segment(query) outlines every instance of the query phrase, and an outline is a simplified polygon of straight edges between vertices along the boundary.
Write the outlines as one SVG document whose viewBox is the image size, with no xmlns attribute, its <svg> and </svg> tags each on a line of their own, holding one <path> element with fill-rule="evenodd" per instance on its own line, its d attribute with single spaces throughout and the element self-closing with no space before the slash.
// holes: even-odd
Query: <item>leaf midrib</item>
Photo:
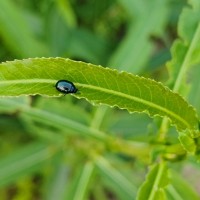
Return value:
<svg viewBox="0 0 200 200">
<path fill-rule="evenodd" d="M 146 100 L 130 95 L 120 92 L 109 89 L 103 88 L 97 86 L 82 84 L 76 84 L 87 88 L 88 88 L 96 90 L 101 90 L 103 92 L 115 95 L 116 96 L 124 97 L 124 98 L 132 100 L 146 105 L 162 111 L 165 113 L 167 113 L 171 116 L 172 116 L 180 121 L 188 127 L 190 127 L 189 123 L 179 116 L 175 113 L 165 108 L 163 108 L 163 107 Z"/>
<path fill-rule="evenodd" d="M 105 93 L 111 94 L 115 96 L 117 96 L 131 100 L 135 101 L 142 104 L 146 105 L 161 111 L 168 114 L 168 115 L 173 117 L 184 124 L 186 127 L 190 128 L 190 124 L 185 120 L 175 113 L 163 107 L 146 100 L 139 98 L 135 96 L 130 95 L 117 91 L 100 87 L 98 86 L 91 85 L 80 83 L 75 83 L 77 82 L 73 83 L 77 86 L 88 88 L 94 90 L 101 91 Z M 3 83 L 4 85 L 9 84 L 24 84 L 39 83 L 37 82 L 43 83 L 47 83 L 54 84 L 59 80 L 45 79 L 21 79 L 19 80 L 6 80 L 0 81 L 0 87 Z"/>
</svg>

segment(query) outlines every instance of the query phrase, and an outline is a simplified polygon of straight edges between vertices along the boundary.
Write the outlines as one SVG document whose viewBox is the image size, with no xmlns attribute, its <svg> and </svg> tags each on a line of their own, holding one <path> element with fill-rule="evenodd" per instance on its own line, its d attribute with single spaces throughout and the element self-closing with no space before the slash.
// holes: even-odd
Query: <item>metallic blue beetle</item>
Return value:
<svg viewBox="0 0 200 200">
<path fill-rule="evenodd" d="M 59 80 L 56 84 L 55 86 L 57 90 L 65 94 L 74 93 L 76 93 L 78 90 L 72 82 L 65 80 Z"/>
</svg>

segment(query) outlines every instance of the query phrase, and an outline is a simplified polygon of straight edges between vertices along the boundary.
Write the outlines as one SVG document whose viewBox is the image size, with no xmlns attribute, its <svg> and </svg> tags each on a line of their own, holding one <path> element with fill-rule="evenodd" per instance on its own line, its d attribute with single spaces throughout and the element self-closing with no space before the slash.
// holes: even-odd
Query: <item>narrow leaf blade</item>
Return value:
<svg viewBox="0 0 200 200">
<path fill-rule="evenodd" d="M 19 7 L 15 6 L 15 2 L 8 0 L 6 1 L 0 1 L 0 33 L 3 40 L 7 45 L 12 52 L 21 57 L 40 56 L 49 55 L 49 52 L 47 46 L 34 35 L 28 23 L 25 19 L 26 19 L 26 16 Z"/>
<path fill-rule="evenodd" d="M 150 171 L 145 182 L 144 182 L 139 191 L 137 198 L 137 200 L 161 200 L 166 199 L 165 196 L 164 188 L 168 183 L 168 176 L 166 163 L 162 162 L 162 163 L 155 165 Z"/>
<path fill-rule="evenodd" d="M 96 164 L 98 168 L 100 173 L 107 179 L 110 180 L 116 189 L 119 190 L 120 193 L 123 193 L 124 198 L 126 195 L 126 199 L 133 199 L 136 195 L 136 191 L 137 189 L 135 185 L 131 182 L 122 174 L 111 165 L 110 164 L 107 160 L 102 157 L 98 156 L 100 157 L 96 158 Z"/>
<path fill-rule="evenodd" d="M 178 173 L 172 169 L 171 168 L 169 172 L 170 180 L 171 184 L 166 187 L 166 190 L 168 198 L 171 197 L 170 199 L 179 200 L 179 199 L 181 200 L 190 199 L 195 200 L 199 200 L 200 198 L 199 194 L 196 192 L 194 186 L 190 183 L 189 182 L 185 177 L 180 176 L 180 173 Z"/>
<path fill-rule="evenodd" d="M 3 159 L 0 160 L 0 187 L 13 182 L 17 180 L 17 179 L 30 173 L 36 170 L 41 169 L 41 166 L 52 159 L 59 151 L 56 147 L 53 147 L 43 143 L 39 142 L 35 142 L 12 154 Z"/>
<path fill-rule="evenodd" d="M 194 1 L 190 1 L 191 7 L 185 7 L 181 15 L 178 26 L 178 31 L 180 38 L 176 40 L 172 47 L 172 59 L 168 64 L 169 71 L 171 75 L 171 80 L 170 80 L 173 85 L 173 91 L 181 91 L 182 87 L 186 81 L 187 70 L 192 66 L 200 62 L 200 45 L 199 47 L 200 39 L 200 4 L 197 0 L 196 2 L 193 0 Z M 185 86 L 183 89 L 184 89 L 185 92 Z"/>
<path fill-rule="evenodd" d="M 84 98 L 95 104 L 106 104 L 112 106 L 116 106 L 122 109 L 126 109 L 130 112 L 145 112 L 152 116 L 158 115 L 162 116 L 166 116 L 170 118 L 173 124 L 175 124 L 180 131 L 187 129 L 196 130 L 198 129 L 198 121 L 195 110 L 181 97 L 159 83 L 153 80 L 137 76 L 124 72 L 119 72 L 115 70 L 81 62 L 73 61 L 68 59 L 58 58 L 38 58 L 34 59 L 27 59 L 19 61 L 13 61 L 0 64 L 0 96 L 8 96 L 33 95 L 37 94 L 51 96 L 59 96 L 63 94 L 56 90 L 55 85 L 58 80 L 68 80 L 73 82 L 78 89 L 78 93 L 75 95 L 79 98 Z"/>
</svg>

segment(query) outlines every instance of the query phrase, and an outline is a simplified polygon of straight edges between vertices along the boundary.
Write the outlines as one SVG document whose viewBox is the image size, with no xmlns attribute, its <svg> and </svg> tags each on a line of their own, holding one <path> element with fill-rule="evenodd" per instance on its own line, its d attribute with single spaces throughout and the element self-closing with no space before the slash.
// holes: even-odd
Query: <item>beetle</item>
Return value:
<svg viewBox="0 0 200 200">
<path fill-rule="evenodd" d="M 56 84 L 55 86 L 57 90 L 65 94 L 65 95 L 71 93 L 76 93 L 78 90 L 73 83 L 67 80 L 59 80 Z"/>
</svg>

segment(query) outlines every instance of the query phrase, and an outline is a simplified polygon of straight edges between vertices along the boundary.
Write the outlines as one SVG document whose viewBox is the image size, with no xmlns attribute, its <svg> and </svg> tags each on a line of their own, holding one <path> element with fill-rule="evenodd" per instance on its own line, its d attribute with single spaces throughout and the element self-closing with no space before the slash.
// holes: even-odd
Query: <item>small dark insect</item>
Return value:
<svg viewBox="0 0 200 200">
<path fill-rule="evenodd" d="M 57 90 L 65 94 L 74 93 L 76 93 L 78 90 L 72 82 L 65 80 L 59 80 L 56 84 L 55 86 Z"/>
</svg>

